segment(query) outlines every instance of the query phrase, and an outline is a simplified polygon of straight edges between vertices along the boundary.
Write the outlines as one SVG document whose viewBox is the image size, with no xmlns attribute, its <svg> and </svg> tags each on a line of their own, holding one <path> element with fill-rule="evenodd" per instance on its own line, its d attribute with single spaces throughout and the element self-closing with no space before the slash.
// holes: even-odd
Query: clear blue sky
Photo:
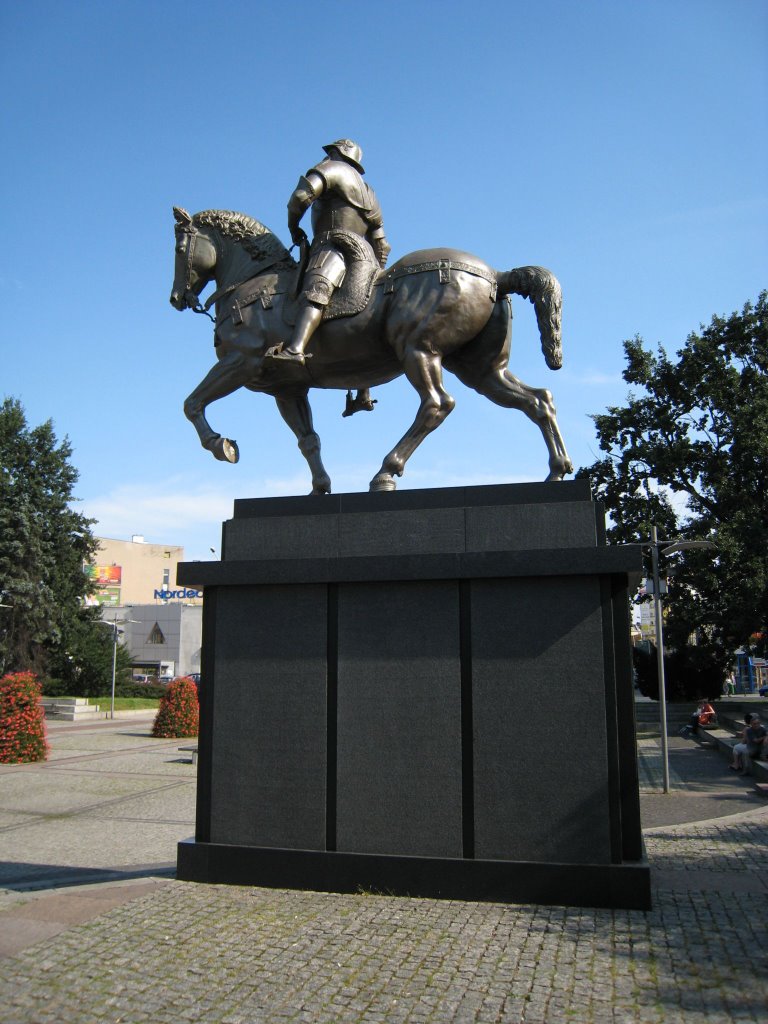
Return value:
<svg viewBox="0 0 768 1024">
<path fill-rule="evenodd" d="M 473 251 L 500 270 L 537 262 L 553 269 L 564 290 L 564 368 L 555 374 L 544 365 L 531 306 L 517 299 L 511 370 L 528 383 L 552 388 L 567 445 L 576 466 L 592 463 L 597 449 L 590 415 L 624 400 L 622 340 L 637 334 L 674 352 L 700 323 L 742 307 L 768 284 L 768 132 L 768 4 L 762 0 L 682 0 L 574 3 L 569 0 L 441 2 L 185 2 L 1 0 L 0 7 L 3 232 L 0 393 L 20 398 L 33 425 L 51 417 L 60 436 L 69 436 L 80 475 L 77 496 L 101 535 L 186 545 L 188 558 L 209 557 L 236 497 L 307 493 L 309 473 L 271 398 L 241 392 L 210 407 L 209 420 L 242 447 L 238 466 L 219 463 L 201 448 L 181 404 L 214 362 L 210 321 L 168 305 L 173 269 L 172 207 L 235 209 L 256 216 L 288 241 L 284 207 L 299 175 L 322 156 L 321 144 L 346 134 L 363 146 L 367 175 L 382 204 L 394 258 L 415 249 L 442 244 Z M 446 375 L 457 409 L 411 458 L 401 488 L 543 479 L 547 455 L 537 430 L 522 414 L 500 410 Z M 416 412 L 417 395 L 402 380 L 377 390 L 377 411 L 342 420 L 343 393 L 312 392 L 315 421 L 336 492 L 363 490 Z"/>
</svg>

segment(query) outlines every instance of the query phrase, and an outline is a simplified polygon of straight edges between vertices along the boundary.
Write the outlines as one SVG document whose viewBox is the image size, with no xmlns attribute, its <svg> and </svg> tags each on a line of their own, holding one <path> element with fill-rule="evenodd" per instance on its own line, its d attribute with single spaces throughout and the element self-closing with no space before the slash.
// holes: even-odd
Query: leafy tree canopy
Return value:
<svg viewBox="0 0 768 1024">
<path fill-rule="evenodd" d="M 762 292 L 757 302 L 726 318 L 714 317 L 711 324 L 690 335 L 673 360 L 661 346 L 652 353 L 639 337 L 624 343 L 627 366 L 622 376 L 632 388 L 625 404 L 593 417 L 603 457 L 577 474 L 589 477 L 612 522 L 608 532 L 611 542 L 630 543 L 649 538 L 651 524 L 657 525 L 659 538 L 679 538 L 716 541 L 718 552 L 688 552 L 670 557 L 666 572 L 674 565 L 667 602 L 666 640 L 673 649 L 687 648 L 693 659 L 725 670 L 739 646 L 764 646 L 768 606 L 768 292 Z"/>
<path fill-rule="evenodd" d="M 78 472 L 70 463 L 72 450 L 68 440 L 58 441 L 51 421 L 30 429 L 20 402 L 7 397 L 0 406 L 0 605 L 0 655 L 0 671 L 33 671 L 41 675 L 65 665 L 70 672 L 99 671 L 92 662 L 108 663 L 111 673 L 111 644 L 109 631 L 95 623 L 99 610 L 85 608 L 83 600 L 91 587 L 83 565 L 92 560 L 98 545 L 90 530 L 93 521 L 70 508 Z"/>
</svg>

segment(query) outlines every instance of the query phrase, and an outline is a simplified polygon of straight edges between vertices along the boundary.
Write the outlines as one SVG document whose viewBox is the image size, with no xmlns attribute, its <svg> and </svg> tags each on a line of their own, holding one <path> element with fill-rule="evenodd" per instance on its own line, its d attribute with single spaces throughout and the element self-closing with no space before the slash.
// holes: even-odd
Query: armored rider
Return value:
<svg viewBox="0 0 768 1024">
<path fill-rule="evenodd" d="M 304 363 L 306 347 L 322 319 L 324 311 L 336 289 L 342 284 L 346 271 L 343 236 L 351 234 L 365 240 L 382 269 L 391 249 L 385 237 L 381 209 L 374 192 L 363 179 L 362 150 L 351 139 L 340 139 L 322 147 L 328 156 L 301 177 L 288 203 L 288 225 L 292 240 L 297 245 L 308 238 L 299 225 L 304 214 L 311 205 L 313 238 L 303 284 L 297 320 L 292 338 L 287 345 L 270 350 L 267 355 L 274 359 Z M 357 408 L 373 408 L 367 392 L 361 392 L 358 398 L 364 400 Z"/>
</svg>

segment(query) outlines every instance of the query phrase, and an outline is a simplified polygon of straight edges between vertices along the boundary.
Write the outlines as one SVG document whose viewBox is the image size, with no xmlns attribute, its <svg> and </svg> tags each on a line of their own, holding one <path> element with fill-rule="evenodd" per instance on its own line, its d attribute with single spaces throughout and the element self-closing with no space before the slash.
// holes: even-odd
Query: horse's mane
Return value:
<svg viewBox="0 0 768 1024">
<path fill-rule="evenodd" d="M 255 260 L 260 260 L 268 256 L 275 256 L 288 267 L 296 264 L 278 237 L 268 228 L 254 218 L 242 213 L 224 210 L 210 209 L 195 214 L 191 220 L 195 226 L 207 226 L 218 230 L 222 235 L 240 243 L 247 253 Z"/>
</svg>

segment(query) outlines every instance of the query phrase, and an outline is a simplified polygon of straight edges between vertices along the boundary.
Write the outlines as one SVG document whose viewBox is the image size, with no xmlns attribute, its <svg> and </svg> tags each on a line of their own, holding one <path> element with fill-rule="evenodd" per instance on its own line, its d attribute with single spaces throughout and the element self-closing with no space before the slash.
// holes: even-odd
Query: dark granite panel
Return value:
<svg viewBox="0 0 768 1024">
<path fill-rule="evenodd" d="M 345 557 L 366 557 L 383 555 L 389 557 L 463 552 L 465 547 L 465 517 L 463 509 L 447 509 L 443 508 L 347 514 L 342 517 L 340 524 L 340 556 Z"/>
<path fill-rule="evenodd" d="M 589 481 L 585 479 L 551 482 L 536 482 L 516 484 L 473 486 L 464 488 L 464 500 L 466 508 L 486 505 L 505 505 L 583 501 L 588 503 L 592 500 Z"/>
<path fill-rule="evenodd" d="M 571 501 L 591 502 L 590 483 L 585 479 L 546 483 L 542 482 L 516 484 L 482 485 L 468 487 L 409 489 L 390 492 L 355 492 L 336 495 L 279 497 L 273 498 L 237 499 L 234 504 L 234 516 L 238 518 L 390 511 L 402 511 L 418 509 L 458 508 L 488 505 L 544 503 Z"/>
<path fill-rule="evenodd" d="M 596 533 L 593 507 L 588 502 L 561 502 L 556 504 L 550 503 L 487 506 L 466 509 L 467 549 L 473 551 L 523 550 L 565 548 L 583 548 L 596 546 Z"/>
<path fill-rule="evenodd" d="M 424 488 L 372 493 L 368 492 L 349 493 L 341 495 L 341 506 L 344 514 L 390 511 L 401 511 L 458 508 L 463 508 L 465 504 L 463 488 Z"/>
<path fill-rule="evenodd" d="M 281 517 L 256 517 L 248 519 L 234 519 L 227 522 L 225 526 L 227 561 L 285 559 L 320 559 L 337 557 L 341 552 L 339 546 L 340 525 L 339 516 L 326 514 L 316 516 L 299 514 Z"/>
<path fill-rule="evenodd" d="M 482 577 L 619 574 L 634 573 L 642 568 L 642 550 L 640 545 L 524 551 L 502 551 L 434 554 L 325 559 L 277 559 L 258 561 L 206 562 L 178 563 L 177 583 L 190 586 L 232 586 L 275 583 L 348 582 L 371 580 L 464 579 Z"/>
<path fill-rule="evenodd" d="M 300 515 L 315 515 L 338 514 L 341 510 L 341 495 L 311 495 L 246 499 L 236 499 L 234 503 L 234 517 L 239 518 Z"/>
<path fill-rule="evenodd" d="M 461 678 L 459 660 L 459 592 L 456 583 L 411 583 L 339 586 L 338 703 L 337 744 L 337 850 L 425 856 L 462 856 L 461 781 Z"/>
<path fill-rule="evenodd" d="M 600 577 L 599 582 L 601 595 L 604 680 L 604 696 L 606 727 L 606 750 L 608 781 L 607 791 L 611 857 L 612 863 L 620 863 L 622 858 L 621 803 L 621 787 L 618 725 L 617 716 L 617 680 L 614 627 L 615 623 L 612 605 L 611 577 Z M 627 623 L 627 636 L 629 636 L 629 623 Z"/>
<path fill-rule="evenodd" d="M 473 694 L 475 773 L 475 851 L 478 858 L 606 864 L 610 859 L 608 780 L 600 587 L 597 578 L 554 578 L 544 579 L 477 581 L 472 587 Z"/>
<path fill-rule="evenodd" d="M 322 586 L 245 587 L 217 592 L 216 657 L 213 723 L 211 841 L 220 843 L 317 849 L 325 848 L 326 714 L 326 588 Z"/>
<path fill-rule="evenodd" d="M 202 618 L 201 683 L 198 691 L 200 711 L 200 721 L 198 741 L 198 765 L 196 803 L 196 820 L 195 839 L 200 842 L 210 842 L 213 735 L 216 653 L 217 588 L 209 588 L 205 595 Z"/>
<path fill-rule="evenodd" d="M 625 581 L 615 576 L 611 581 L 612 591 L 612 609 L 614 620 L 614 660 L 616 680 L 617 732 L 620 774 L 622 838 L 622 855 L 625 860 L 640 859 L 644 854 L 640 812 L 638 766 L 636 748 L 635 708 L 630 630 L 629 591 Z"/>
</svg>

